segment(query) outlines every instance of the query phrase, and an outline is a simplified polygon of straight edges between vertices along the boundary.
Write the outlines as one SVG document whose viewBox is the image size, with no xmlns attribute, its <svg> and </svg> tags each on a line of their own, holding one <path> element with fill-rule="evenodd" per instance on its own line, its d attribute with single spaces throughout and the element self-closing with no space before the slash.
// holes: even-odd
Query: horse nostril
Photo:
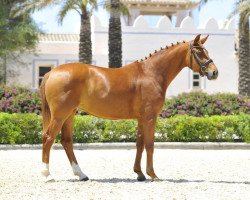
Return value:
<svg viewBox="0 0 250 200">
<path fill-rule="evenodd" d="M 217 76 L 218 75 L 218 71 L 216 70 L 217 71 L 213 71 L 213 76 Z"/>
</svg>

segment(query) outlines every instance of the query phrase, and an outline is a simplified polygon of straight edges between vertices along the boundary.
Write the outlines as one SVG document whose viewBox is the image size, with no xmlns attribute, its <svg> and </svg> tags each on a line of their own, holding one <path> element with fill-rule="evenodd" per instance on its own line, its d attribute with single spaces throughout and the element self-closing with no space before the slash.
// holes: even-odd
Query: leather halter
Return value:
<svg viewBox="0 0 250 200">
<path fill-rule="evenodd" d="M 195 53 L 193 49 L 195 48 L 199 48 L 204 50 L 202 51 L 207 50 L 204 47 L 200 46 L 194 46 L 192 45 L 192 41 L 190 41 L 190 52 L 191 50 L 190 57 L 190 66 L 192 70 L 192 55 L 193 55 L 197 63 L 200 67 L 202 73 L 200 73 L 201 77 L 202 75 L 203 77 L 206 72 L 208 65 L 213 62 L 213 60 L 209 58 L 206 62 L 202 63 L 201 63 L 199 58 L 196 53 Z"/>
</svg>

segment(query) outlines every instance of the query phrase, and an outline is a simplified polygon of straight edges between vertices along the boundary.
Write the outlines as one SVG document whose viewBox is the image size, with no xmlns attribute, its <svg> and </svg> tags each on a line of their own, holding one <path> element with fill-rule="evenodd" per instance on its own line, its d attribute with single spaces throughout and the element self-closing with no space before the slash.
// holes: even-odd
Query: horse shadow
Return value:
<svg viewBox="0 0 250 200">
<path fill-rule="evenodd" d="M 160 179 L 159 183 L 166 182 L 181 184 L 186 183 L 206 183 L 223 184 L 243 184 L 250 185 L 250 181 L 223 181 L 225 180 L 217 181 L 200 180 L 190 179 Z M 137 179 L 135 177 L 134 179 L 128 178 L 105 178 L 103 179 L 90 179 L 91 182 L 108 183 L 106 184 L 119 183 L 138 183 Z M 78 180 L 74 179 L 70 179 L 69 182 L 79 182 Z M 145 183 L 149 183 L 153 182 L 149 179 L 145 179 L 147 180 L 143 182 Z"/>
<path fill-rule="evenodd" d="M 163 179 L 163 181 L 175 183 L 208 183 L 223 184 L 246 184 L 250 185 L 250 182 L 248 181 L 222 181 L 224 180 L 218 181 L 214 181 L 200 180 L 196 180 L 180 179 Z"/>
<path fill-rule="evenodd" d="M 129 179 L 129 178 L 127 179 L 123 178 L 125 179 L 121 178 L 106 178 L 108 179 L 104 178 L 106 179 L 91 179 L 86 182 L 92 182 L 107 183 L 123 183 L 121 182 L 128 183 L 134 183 L 139 182 L 135 179 Z M 79 182 L 79 180 L 75 179 L 70 179 L 66 181 L 70 182 Z"/>
</svg>

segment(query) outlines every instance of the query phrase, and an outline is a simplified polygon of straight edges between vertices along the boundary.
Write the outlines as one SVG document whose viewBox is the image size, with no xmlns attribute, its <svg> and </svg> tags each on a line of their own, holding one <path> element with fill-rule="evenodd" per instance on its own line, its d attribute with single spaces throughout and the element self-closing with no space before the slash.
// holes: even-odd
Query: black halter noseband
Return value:
<svg viewBox="0 0 250 200">
<path fill-rule="evenodd" d="M 206 72 L 208 65 L 213 62 L 213 60 L 209 58 L 205 63 L 201 63 L 198 56 L 197 55 L 194 51 L 193 49 L 195 48 L 199 48 L 204 50 L 205 48 L 201 46 L 193 46 L 192 44 L 192 40 L 190 43 L 190 52 L 191 50 L 190 57 L 190 66 L 192 69 L 192 55 L 193 55 L 196 61 L 200 67 L 201 69 L 201 76 L 205 76 L 204 75 Z"/>
</svg>

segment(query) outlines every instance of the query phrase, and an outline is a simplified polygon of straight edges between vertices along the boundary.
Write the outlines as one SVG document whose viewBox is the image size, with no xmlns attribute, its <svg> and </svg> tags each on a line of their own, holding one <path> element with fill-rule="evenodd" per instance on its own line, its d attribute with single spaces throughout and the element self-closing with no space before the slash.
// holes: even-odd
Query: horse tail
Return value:
<svg viewBox="0 0 250 200">
<path fill-rule="evenodd" d="M 41 83 L 40 89 L 40 93 L 42 102 L 42 110 L 43 126 L 43 133 L 45 133 L 46 132 L 50 122 L 51 116 L 51 114 L 49 106 L 46 98 L 45 91 L 45 86 L 47 81 L 49 77 L 49 73 L 46 73 Z"/>
</svg>

